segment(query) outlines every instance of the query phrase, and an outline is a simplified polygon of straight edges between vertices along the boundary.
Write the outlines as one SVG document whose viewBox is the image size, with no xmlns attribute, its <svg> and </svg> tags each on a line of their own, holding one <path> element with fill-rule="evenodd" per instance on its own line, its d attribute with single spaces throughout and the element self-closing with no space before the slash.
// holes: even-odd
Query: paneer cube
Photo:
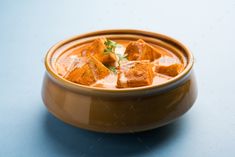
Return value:
<svg viewBox="0 0 235 157">
<path fill-rule="evenodd" d="M 139 60 L 141 56 L 142 51 L 143 52 L 145 42 L 144 44 L 143 40 L 139 40 L 137 41 L 131 41 L 127 46 L 124 54 L 127 55 L 127 59 L 132 61 L 135 60 Z"/>
<path fill-rule="evenodd" d="M 66 76 L 66 80 L 67 79 L 70 81 L 84 85 L 90 85 L 96 82 L 96 80 L 91 68 L 90 68 L 88 64 L 86 64 L 81 67 L 77 67 L 68 74 L 68 76 Z"/>
<path fill-rule="evenodd" d="M 155 48 L 149 44 L 140 39 L 139 40 L 130 42 L 126 48 L 125 54 L 127 55 L 128 60 L 148 60 L 152 61 L 161 57 L 161 51 Z"/>
<path fill-rule="evenodd" d="M 104 64 L 109 65 L 113 65 L 117 59 L 115 54 L 111 53 L 104 53 L 105 49 L 106 49 L 106 45 L 104 44 L 106 40 L 105 38 L 99 38 L 95 40 L 89 45 L 89 47 L 82 52 L 86 52 L 81 54 L 83 55 L 88 56 L 94 56 L 100 61 Z"/>
<path fill-rule="evenodd" d="M 110 70 L 103 65 L 100 61 L 93 56 L 89 56 L 91 57 L 88 59 L 86 64 L 81 67 L 76 67 L 66 76 L 66 80 L 67 79 L 73 82 L 85 85 L 90 85 L 96 82 L 97 80 L 102 79 L 108 75 L 110 74 Z"/>
<path fill-rule="evenodd" d="M 104 38 L 99 38 L 97 39 L 96 39 L 91 43 L 90 44 L 87 48 L 86 51 L 87 52 L 82 54 L 88 56 L 99 54 L 104 52 L 105 46 L 104 42 L 107 40 Z"/>
<path fill-rule="evenodd" d="M 108 75 L 110 74 L 110 70 L 101 63 L 96 57 L 92 56 L 90 56 L 90 58 L 88 60 L 88 64 L 90 68 L 93 72 L 96 79 L 97 80 L 102 79 Z"/>
<path fill-rule="evenodd" d="M 150 62 L 142 61 L 137 61 L 135 62 L 134 62 L 130 65 L 122 65 L 124 66 L 120 67 L 120 70 L 118 74 L 117 87 L 119 88 L 134 87 L 138 87 L 142 86 L 151 85 L 153 80 L 153 73 L 152 66 Z"/>
<path fill-rule="evenodd" d="M 114 66 L 117 59 L 116 55 L 114 53 L 110 53 L 108 54 L 104 54 L 96 55 L 97 59 L 98 57 L 100 61 L 105 65 L 109 65 Z"/>
<path fill-rule="evenodd" d="M 177 75 L 182 71 L 183 65 L 178 63 L 173 63 L 175 64 L 167 65 L 160 65 L 156 66 L 155 71 L 155 72 L 159 73 L 173 77 Z"/>
</svg>

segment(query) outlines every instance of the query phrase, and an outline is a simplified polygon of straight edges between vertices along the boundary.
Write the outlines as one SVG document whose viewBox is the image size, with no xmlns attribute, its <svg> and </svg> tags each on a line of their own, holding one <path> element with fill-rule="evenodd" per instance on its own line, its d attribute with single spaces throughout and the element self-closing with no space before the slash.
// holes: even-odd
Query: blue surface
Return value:
<svg viewBox="0 0 235 157">
<path fill-rule="evenodd" d="M 234 156 L 235 152 L 235 105 L 234 101 L 235 83 L 234 67 L 235 51 L 234 45 L 235 39 L 235 4 L 234 0 L 226 1 L 204 1 L 200 0 L 192 2 L 186 0 L 172 1 L 139 1 L 135 0 L 131 1 L 122 0 L 108 1 L 67 1 L 55 0 L 50 2 L 45 0 L 35 1 L 6 1 L 0 0 L 0 7 L 0 83 L 1 87 L 0 102 L 0 157 L 66 157 L 81 156 L 85 157 L 96 156 L 146 156 L 150 157 L 185 156 L 196 157 L 200 156 L 225 157 Z M 179 39 L 193 51 L 196 58 L 195 70 L 197 75 L 199 95 L 194 107 L 185 115 L 176 122 L 168 126 L 143 133 L 122 135 L 103 134 L 86 131 L 67 125 L 51 116 L 43 105 L 40 95 L 41 85 L 44 72 L 43 58 L 47 50 L 56 42 L 74 35 L 101 29 L 109 29 L 112 28 L 133 28 L 159 32 Z"/>
</svg>

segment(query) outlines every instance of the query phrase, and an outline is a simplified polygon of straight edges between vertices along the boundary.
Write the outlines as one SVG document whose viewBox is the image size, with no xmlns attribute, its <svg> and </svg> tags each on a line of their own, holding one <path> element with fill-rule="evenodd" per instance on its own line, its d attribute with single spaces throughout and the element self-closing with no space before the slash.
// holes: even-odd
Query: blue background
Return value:
<svg viewBox="0 0 235 157">
<path fill-rule="evenodd" d="M 96 156 L 147 156 L 151 157 L 182 156 L 196 157 L 201 156 L 225 157 L 234 156 L 235 152 L 235 105 L 234 101 L 235 83 L 234 69 L 235 65 L 235 50 L 234 46 L 235 38 L 235 0 L 219 1 L 215 0 L 207 1 L 200 0 L 196 1 L 181 0 L 175 1 L 166 0 L 162 1 L 149 0 L 140 1 L 136 0 L 92 1 L 84 0 L 70 1 L 54 0 L 48 1 L 44 0 L 36 1 L 6 1 L 0 0 L 0 7 L 0 124 L 0 157 L 65 157 L 81 156 L 85 157 Z M 47 51 L 52 45 L 61 40 L 82 33 L 103 29 L 110 29 L 112 28 L 131 28 L 159 32 L 173 37 L 180 40 L 190 48 L 196 57 L 195 70 L 197 76 L 199 91 L 198 98 L 193 108 L 181 118 L 171 125 L 150 131 L 136 134 L 115 135 L 89 132 L 65 124 L 48 113 L 42 102 L 40 93 L 44 69 L 43 59 Z"/>
</svg>

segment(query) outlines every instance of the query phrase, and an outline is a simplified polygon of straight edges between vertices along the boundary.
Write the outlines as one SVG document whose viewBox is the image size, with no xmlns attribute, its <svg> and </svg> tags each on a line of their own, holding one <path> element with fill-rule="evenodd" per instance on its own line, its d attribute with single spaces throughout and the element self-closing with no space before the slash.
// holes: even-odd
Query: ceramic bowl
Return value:
<svg viewBox="0 0 235 157">
<path fill-rule="evenodd" d="M 197 90 L 193 68 L 194 59 L 192 53 L 182 44 L 178 41 L 170 37 L 161 34 L 138 30 L 125 30 L 120 29 L 116 30 L 103 30 L 76 36 L 60 42 L 53 46 L 48 52 L 45 58 L 45 62 L 46 72 L 44 78 L 42 89 L 42 95 L 43 101 L 50 113 L 59 119 L 67 123 L 80 128 L 101 132 L 118 133 L 138 132 L 155 128 L 165 125 L 175 120 L 189 110 L 195 101 L 197 96 Z M 125 39 L 136 40 L 140 38 L 150 43 L 156 44 L 165 48 L 178 55 L 184 56 L 186 60 L 183 72 L 167 82 L 160 85 L 123 89 L 108 89 L 85 86 L 73 83 L 59 76 L 55 70 L 55 62 L 58 57 L 67 50 L 76 46 L 93 40 L 102 36 L 111 39 Z"/>
</svg>

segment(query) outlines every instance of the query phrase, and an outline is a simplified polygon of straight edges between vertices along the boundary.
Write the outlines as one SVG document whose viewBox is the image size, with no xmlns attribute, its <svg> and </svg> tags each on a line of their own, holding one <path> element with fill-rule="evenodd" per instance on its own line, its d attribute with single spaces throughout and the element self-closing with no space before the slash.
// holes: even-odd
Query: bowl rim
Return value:
<svg viewBox="0 0 235 157">
<path fill-rule="evenodd" d="M 183 44 L 177 40 L 171 37 L 158 33 L 143 30 L 133 29 L 107 29 L 103 30 L 99 30 L 74 36 L 63 40 L 59 42 L 58 42 L 49 49 L 45 57 L 44 62 L 46 69 L 47 73 L 54 79 L 58 82 L 62 84 L 63 86 L 77 90 L 90 90 L 98 92 L 111 92 L 109 93 L 130 92 L 143 91 L 156 89 L 163 90 L 161 89 L 172 87 L 172 86 L 180 83 L 191 71 L 194 64 L 194 57 L 190 50 Z M 187 59 L 187 63 L 186 66 L 182 72 L 173 78 L 168 81 L 165 82 L 158 85 L 153 85 L 137 87 L 129 88 L 114 89 L 110 88 L 104 88 L 88 86 L 75 83 L 69 81 L 55 73 L 50 63 L 54 53 L 57 49 L 66 44 L 73 41 L 99 35 L 109 35 L 116 34 L 128 34 L 141 35 L 150 37 L 155 38 L 157 37 L 163 40 L 170 42 L 172 42 L 174 47 L 178 46 L 178 47 L 182 49 L 186 55 Z"/>
</svg>

